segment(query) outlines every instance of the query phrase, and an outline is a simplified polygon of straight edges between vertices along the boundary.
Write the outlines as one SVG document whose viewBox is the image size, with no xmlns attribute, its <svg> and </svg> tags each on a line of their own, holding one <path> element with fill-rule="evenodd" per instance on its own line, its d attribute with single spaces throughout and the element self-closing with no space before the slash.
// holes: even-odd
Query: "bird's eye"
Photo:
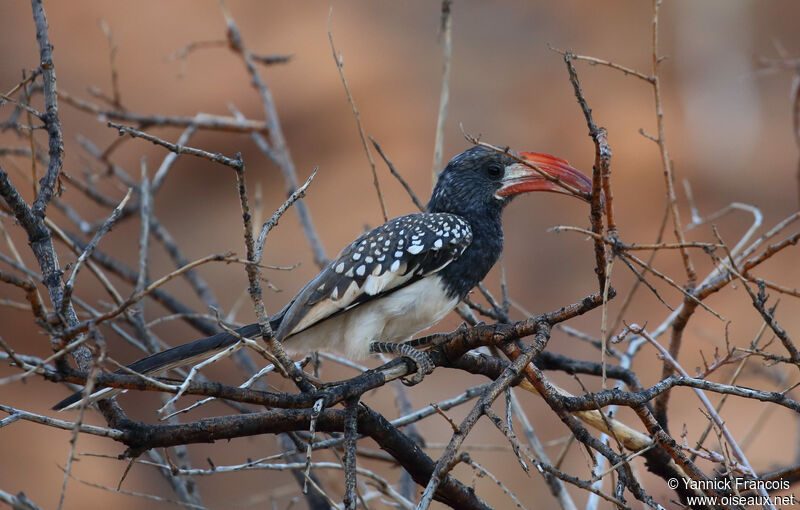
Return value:
<svg viewBox="0 0 800 510">
<path fill-rule="evenodd" d="M 504 175 L 504 168 L 497 164 L 491 164 L 486 167 L 486 172 L 489 177 L 494 178 L 499 178 Z"/>
</svg>

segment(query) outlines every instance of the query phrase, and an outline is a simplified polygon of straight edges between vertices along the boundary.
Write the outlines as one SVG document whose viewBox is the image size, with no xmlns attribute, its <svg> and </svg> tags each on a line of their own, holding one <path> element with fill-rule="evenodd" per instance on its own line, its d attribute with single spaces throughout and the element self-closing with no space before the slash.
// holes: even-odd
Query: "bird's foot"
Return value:
<svg viewBox="0 0 800 510">
<path fill-rule="evenodd" d="M 463 321 L 462 321 L 460 325 L 456 328 L 455 332 L 462 332 L 466 330 L 470 329 L 474 327 L 480 327 L 486 325 L 486 321 L 479 321 L 474 324 L 470 324 L 470 323 Z"/>
<path fill-rule="evenodd" d="M 435 367 L 432 358 L 425 352 L 417 349 L 409 344 L 403 343 L 379 342 L 374 342 L 370 344 L 370 352 L 377 353 L 398 354 L 403 357 L 407 358 L 414 362 L 416 366 L 416 371 L 410 378 L 401 378 L 401 382 L 407 386 L 413 386 L 421 382 L 425 375 L 432 373 Z"/>
</svg>

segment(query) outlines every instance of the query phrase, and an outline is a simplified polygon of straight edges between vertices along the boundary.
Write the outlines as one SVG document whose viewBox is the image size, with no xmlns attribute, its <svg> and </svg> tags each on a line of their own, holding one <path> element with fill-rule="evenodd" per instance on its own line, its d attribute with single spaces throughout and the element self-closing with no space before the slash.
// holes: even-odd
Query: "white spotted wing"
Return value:
<svg viewBox="0 0 800 510">
<path fill-rule="evenodd" d="M 278 340 L 283 340 L 332 316 L 403 287 L 423 277 L 437 272 L 459 257 L 473 240 L 470 225 L 459 216 L 446 213 L 417 213 L 398 217 L 362 235 L 343 250 L 334 260 L 303 288 L 285 310 L 276 336 Z"/>
</svg>

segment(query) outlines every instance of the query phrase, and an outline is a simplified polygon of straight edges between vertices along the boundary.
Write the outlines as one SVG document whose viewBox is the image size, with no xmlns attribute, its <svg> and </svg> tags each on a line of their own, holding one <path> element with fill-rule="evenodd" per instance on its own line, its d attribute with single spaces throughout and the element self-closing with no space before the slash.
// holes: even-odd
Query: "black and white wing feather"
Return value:
<svg viewBox="0 0 800 510">
<path fill-rule="evenodd" d="M 404 287 L 428 275 L 434 274 L 458 258 L 472 242 L 472 232 L 468 223 L 461 217 L 446 213 L 417 213 L 399 217 L 362 235 L 347 247 L 318 275 L 307 284 L 283 311 L 280 325 L 276 332 L 276 338 L 282 341 L 329 318 Z"/>
</svg>

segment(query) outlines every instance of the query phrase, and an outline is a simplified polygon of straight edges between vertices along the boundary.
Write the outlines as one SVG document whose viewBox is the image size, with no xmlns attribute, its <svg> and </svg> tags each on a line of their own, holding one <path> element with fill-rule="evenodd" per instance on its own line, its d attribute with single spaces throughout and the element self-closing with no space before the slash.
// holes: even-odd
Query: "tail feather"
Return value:
<svg viewBox="0 0 800 510">
<path fill-rule="evenodd" d="M 201 339 L 157 353 L 128 365 L 129 369 L 141 374 L 147 375 L 154 374 L 182 366 L 198 363 L 212 356 L 237 342 L 239 338 L 227 332 L 223 332 L 212 336 Z M 52 409 L 58 411 L 71 409 L 83 400 L 83 392 L 79 391 L 54 405 Z M 102 387 L 97 389 L 87 399 L 89 403 L 115 395 L 125 390 Z M 235 330 L 239 335 L 246 337 L 254 337 L 259 335 L 259 324 L 253 323 Z M 124 370 L 117 370 L 115 374 L 126 374 Z"/>
</svg>

